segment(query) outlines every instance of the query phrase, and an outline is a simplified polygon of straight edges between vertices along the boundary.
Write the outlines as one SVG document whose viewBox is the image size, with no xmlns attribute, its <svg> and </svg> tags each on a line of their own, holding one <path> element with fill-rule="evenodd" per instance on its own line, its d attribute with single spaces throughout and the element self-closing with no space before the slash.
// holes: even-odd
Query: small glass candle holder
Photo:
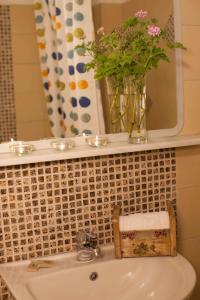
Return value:
<svg viewBox="0 0 200 300">
<path fill-rule="evenodd" d="M 23 156 L 29 154 L 34 150 L 34 146 L 31 144 L 29 144 L 24 142 L 18 141 L 20 142 L 17 142 L 10 144 L 9 148 L 11 153 L 13 153 L 18 156 Z"/>
<path fill-rule="evenodd" d="M 54 150 L 62 152 L 65 151 L 69 150 L 75 147 L 75 142 L 71 140 L 67 140 L 59 139 L 61 140 L 56 140 L 51 142 L 51 146 Z"/>
<path fill-rule="evenodd" d="M 96 136 L 87 137 L 86 140 L 86 142 L 89 146 L 98 148 L 99 147 L 106 146 L 109 142 L 108 138 L 105 136 L 100 136 L 96 135 Z"/>
</svg>

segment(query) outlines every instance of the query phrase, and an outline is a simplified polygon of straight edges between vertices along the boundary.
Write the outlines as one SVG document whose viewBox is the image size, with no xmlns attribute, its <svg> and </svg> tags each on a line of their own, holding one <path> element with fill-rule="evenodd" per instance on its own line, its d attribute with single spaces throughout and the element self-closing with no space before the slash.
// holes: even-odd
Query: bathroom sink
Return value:
<svg viewBox="0 0 200 300">
<path fill-rule="evenodd" d="M 113 250 L 110 246 L 104 249 L 104 257 L 89 263 L 76 262 L 76 254 L 73 253 L 60 255 L 48 258 L 54 261 L 54 267 L 47 269 L 41 269 L 36 272 L 27 272 L 27 267 L 30 262 L 18 262 L 5 264 L 0 267 L 0 274 L 4 279 L 13 294 L 17 300 L 116 300 L 146 300 L 150 299 L 157 300 L 182 300 L 189 299 L 195 285 L 196 277 L 194 270 L 190 263 L 182 256 L 172 257 L 140 258 L 132 258 L 119 260 L 113 259 Z"/>
</svg>

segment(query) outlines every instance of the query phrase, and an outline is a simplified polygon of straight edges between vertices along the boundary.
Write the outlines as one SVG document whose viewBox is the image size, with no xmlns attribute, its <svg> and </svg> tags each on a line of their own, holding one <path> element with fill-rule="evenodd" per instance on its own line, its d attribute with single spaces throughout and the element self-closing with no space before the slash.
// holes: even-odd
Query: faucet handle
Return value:
<svg viewBox="0 0 200 300">
<path fill-rule="evenodd" d="M 88 234 L 89 242 L 91 250 L 92 248 L 93 250 L 96 258 L 97 257 L 101 257 L 102 255 L 101 250 L 98 244 L 98 238 L 96 233 L 92 232 L 91 232 L 89 233 Z"/>
<path fill-rule="evenodd" d="M 76 239 L 78 248 L 81 249 L 86 248 L 90 248 L 95 249 L 97 246 L 98 241 L 97 238 L 97 234 L 92 232 L 78 231 L 77 234 Z"/>
<path fill-rule="evenodd" d="M 102 255 L 100 247 L 98 245 L 98 241 L 97 234 L 93 232 L 90 232 L 80 231 L 78 232 L 77 233 L 77 238 L 76 236 L 77 244 L 77 248 L 79 252 L 79 250 L 86 251 L 90 251 L 90 256 L 91 254 L 91 250 L 95 257 L 101 257 Z"/>
<path fill-rule="evenodd" d="M 96 249 L 98 245 L 98 241 L 97 234 L 93 232 L 88 232 L 87 234 L 87 238 L 90 248 Z"/>
</svg>

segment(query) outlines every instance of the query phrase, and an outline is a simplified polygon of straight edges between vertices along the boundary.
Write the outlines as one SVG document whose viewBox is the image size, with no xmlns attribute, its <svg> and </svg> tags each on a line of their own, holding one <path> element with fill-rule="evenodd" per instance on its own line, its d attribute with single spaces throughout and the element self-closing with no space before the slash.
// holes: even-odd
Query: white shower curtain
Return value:
<svg viewBox="0 0 200 300">
<path fill-rule="evenodd" d="M 75 46 L 82 43 L 83 38 L 91 41 L 94 37 L 94 29 L 92 15 L 92 7 L 91 0 L 35 0 L 34 6 L 35 10 L 35 15 L 36 29 L 43 81 L 47 103 L 48 115 L 53 136 L 66 137 L 81 134 L 95 134 L 104 133 L 104 124 L 101 100 L 100 91 L 97 83 L 93 78 L 93 72 L 85 72 L 84 67 L 89 58 L 83 55 L 83 51 L 79 49 L 75 50 Z"/>
</svg>

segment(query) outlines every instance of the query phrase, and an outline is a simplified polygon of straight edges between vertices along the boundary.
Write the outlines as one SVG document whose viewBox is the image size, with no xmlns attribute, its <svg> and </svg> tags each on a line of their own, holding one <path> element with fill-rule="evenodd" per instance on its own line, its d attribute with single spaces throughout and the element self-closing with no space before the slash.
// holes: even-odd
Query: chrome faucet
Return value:
<svg viewBox="0 0 200 300">
<path fill-rule="evenodd" d="M 80 231 L 77 233 L 76 241 L 77 239 L 77 249 L 78 253 L 77 258 L 78 261 L 90 261 L 95 259 L 96 258 L 101 256 L 101 251 L 98 245 L 98 241 L 97 234 L 92 232 Z"/>
</svg>

